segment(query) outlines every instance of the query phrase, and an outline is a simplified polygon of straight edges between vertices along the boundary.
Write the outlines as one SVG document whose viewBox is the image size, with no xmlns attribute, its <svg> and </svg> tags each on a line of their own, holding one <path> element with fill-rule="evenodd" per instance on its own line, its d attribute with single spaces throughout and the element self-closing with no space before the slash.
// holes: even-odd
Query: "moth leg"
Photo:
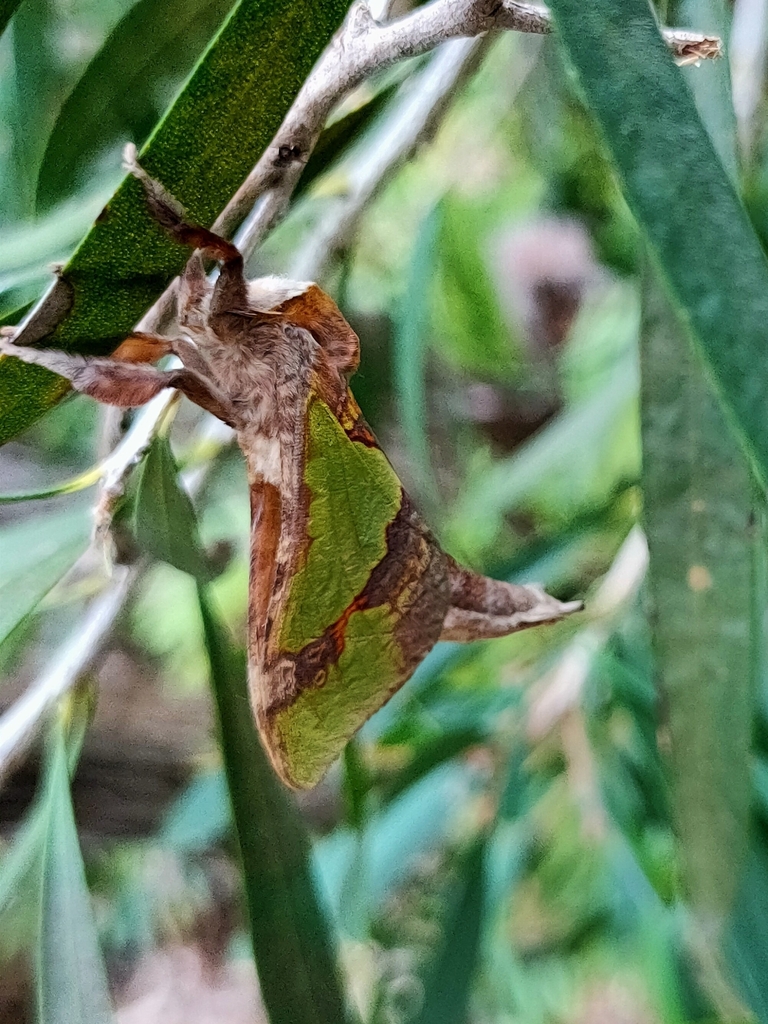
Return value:
<svg viewBox="0 0 768 1024">
<path fill-rule="evenodd" d="M 125 339 L 112 354 L 111 359 L 134 364 L 154 362 L 163 357 L 172 354 L 177 356 L 185 366 L 198 372 L 201 376 L 210 379 L 212 375 L 210 365 L 195 344 L 185 338 L 167 338 L 142 332 L 134 332 Z M 17 354 L 13 350 L 7 354 Z"/>
<path fill-rule="evenodd" d="M 212 288 L 207 279 L 202 259 L 198 252 L 193 252 L 180 279 L 177 316 L 181 326 L 186 327 L 194 331 L 204 331 Z"/>
<path fill-rule="evenodd" d="M 185 338 L 173 339 L 171 351 L 181 360 L 185 367 L 195 371 L 212 384 L 213 374 L 210 365 L 204 355 L 194 343 Z"/>
<path fill-rule="evenodd" d="M 125 149 L 124 165 L 143 185 L 150 211 L 155 220 L 177 241 L 194 249 L 199 249 L 203 255 L 221 263 L 221 271 L 213 291 L 211 302 L 211 314 L 248 310 L 247 283 L 244 274 L 244 263 L 242 255 L 234 244 L 209 229 L 189 223 L 183 208 L 161 183 L 150 177 L 137 161 L 135 147 L 129 146 Z M 190 275 L 197 275 L 197 270 L 194 266 Z"/>
<path fill-rule="evenodd" d="M 459 565 L 449 557 L 448 564 L 450 591 L 450 605 L 445 618 L 440 639 L 465 642 L 498 637 L 542 623 L 555 621 L 584 607 L 580 601 L 564 603 L 550 596 L 537 586 L 510 584 L 477 574 Z"/>
<path fill-rule="evenodd" d="M 87 395 L 103 403 L 128 408 L 143 405 L 165 388 L 174 388 L 182 392 L 193 402 L 236 429 L 237 416 L 229 400 L 212 381 L 195 369 L 185 367 L 163 371 L 147 365 L 106 358 L 93 358 L 61 351 L 27 348 L 14 345 L 0 336 L 0 355 L 18 358 L 25 362 L 42 366 L 69 380 L 74 390 Z"/>
</svg>

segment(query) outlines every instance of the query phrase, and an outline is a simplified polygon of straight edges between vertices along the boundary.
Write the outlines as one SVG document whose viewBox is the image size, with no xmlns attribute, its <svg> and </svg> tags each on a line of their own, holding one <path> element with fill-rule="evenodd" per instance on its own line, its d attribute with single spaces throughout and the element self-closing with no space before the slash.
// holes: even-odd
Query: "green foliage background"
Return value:
<svg viewBox="0 0 768 1024">
<path fill-rule="evenodd" d="M 123 556 L 140 567 L 140 580 L 110 643 L 139 678 L 145 716 L 138 733 L 111 732 L 112 766 L 125 763 L 116 827 L 107 827 L 100 791 L 98 736 L 124 714 L 103 670 L 95 720 L 92 678 L 59 707 L 43 745 L 34 799 L 15 774 L 0 794 L 0 1020 L 107 1021 L 127 1011 L 126 971 L 176 945 L 205 951 L 204 922 L 219 928 L 213 971 L 255 957 L 264 1014 L 270 1021 L 379 1024 L 625 1020 L 635 1022 L 768 1021 L 768 735 L 765 643 L 766 309 L 765 103 L 758 106 L 751 149 L 739 154 L 727 59 L 677 71 L 657 35 L 645 0 L 555 0 L 556 38 L 498 36 L 433 137 L 367 207 L 356 236 L 322 276 L 362 339 L 362 365 L 353 390 L 395 465 L 451 555 L 501 578 L 541 582 L 561 597 L 585 596 L 587 612 L 556 626 L 470 647 L 438 645 L 399 694 L 366 725 L 316 795 L 298 802 L 276 782 L 259 748 L 246 702 L 243 647 L 249 498 L 239 453 L 186 406 L 170 417 L 135 476 L 116 523 Z M 65 262 L 78 302 L 56 330 L 56 343 L 82 351 L 107 351 L 182 264 L 184 256 L 156 234 L 119 166 L 124 141 L 149 142 L 145 162 L 208 224 L 263 149 L 345 9 L 342 3 L 186 0 L 25 0 L 0 6 L 0 317 L 13 324 L 49 283 L 51 262 Z M 62 398 L 56 378 L 0 361 L 0 437 L 0 492 L 44 492 L 48 499 L 0 504 L 0 670 L 7 704 L 31 681 L 106 581 L 101 560 L 87 556 L 91 473 L 115 426 L 83 398 Z M 325 134 L 289 216 L 252 261 L 251 273 L 284 273 L 344 197 L 346 184 L 428 56 L 368 82 Z M 199 711 L 191 750 L 167 743 L 176 779 L 137 826 L 128 812 L 151 769 L 135 740 L 164 703 L 181 712 L 210 689 L 216 709 Z M 728 36 L 731 6 L 720 0 L 688 0 L 661 12 L 666 21 Z M 651 551 L 646 577 L 641 525 Z M 90 226 L 106 202 L 113 215 Z"/>
</svg>

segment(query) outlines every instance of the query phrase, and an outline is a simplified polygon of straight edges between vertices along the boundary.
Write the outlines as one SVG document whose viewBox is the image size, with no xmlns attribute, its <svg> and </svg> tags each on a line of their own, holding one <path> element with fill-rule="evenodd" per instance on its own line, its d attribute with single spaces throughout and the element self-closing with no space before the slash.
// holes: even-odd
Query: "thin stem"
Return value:
<svg viewBox="0 0 768 1024">
<path fill-rule="evenodd" d="M 247 258 L 283 216 L 304 167 L 334 106 L 367 77 L 404 59 L 420 55 L 449 40 L 461 37 L 473 37 L 498 29 L 545 35 L 552 30 L 552 17 L 546 7 L 504 0 L 436 0 L 393 22 L 382 25 L 375 23 L 362 0 L 355 0 L 344 25 L 303 86 L 276 135 L 256 166 L 214 224 L 214 230 L 229 236 L 244 219 L 259 198 L 269 193 L 269 200 L 249 228 Z M 676 29 L 663 30 L 665 40 L 679 62 L 690 63 L 719 56 L 722 48 L 718 38 Z"/>
<path fill-rule="evenodd" d="M 407 91 L 387 121 L 371 140 L 363 152 L 356 154 L 349 167 L 345 192 L 316 227 L 291 268 L 290 276 L 300 280 L 313 280 L 320 277 L 333 255 L 347 245 L 362 214 L 393 172 L 412 155 L 416 148 L 430 136 L 443 115 L 458 84 L 473 66 L 485 42 L 483 38 L 456 39 L 441 47 L 428 67 L 408 83 Z M 251 241 L 247 234 L 243 241 Z"/>
<path fill-rule="evenodd" d="M 138 578 L 139 566 L 131 568 L 117 567 L 109 584 L 92 603 L 74 633 L 55 653 L 45 671 L 0 718 L 0 783 L 27 752 L 43 719 L 56 702 L 72 689 L 98 656 L 123 606 L 132 584 Z"/>
<path fill-rule="evenodd" d="M 648 545 L 644 534 L 640 526 L 634 526 L 628 535 L 588 604 L 589 622 L 569 644 L 553 668 L 534 688 L 531 695 L 527 723 L 527 733 L 530 740 L 539 740 L 549 733 L 568 713 L 579 706 L 585 685 L 597 657 L 609 641 L 618 619 L 636 597 L 648 567 Z"/>
</svg>

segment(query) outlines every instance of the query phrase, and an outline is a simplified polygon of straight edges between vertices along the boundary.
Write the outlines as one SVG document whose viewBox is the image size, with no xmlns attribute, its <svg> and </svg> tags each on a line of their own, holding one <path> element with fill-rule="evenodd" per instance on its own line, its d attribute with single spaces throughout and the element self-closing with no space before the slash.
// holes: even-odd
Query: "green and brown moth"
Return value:
<svg viewBox="0 0 768 1024">
<path fill-rule="evenodd" d="M 582 607 L 579 602 L 561 603 L 537 587 L 509 585 L 471 572 L 442 551 L 420 517 L 364 419 L 347 383 L 359 363 L 359 340 L 333 301 L 313 283 L 270 278 L 246 281 L 241 253 L 231 242 L 188 222 L 176 201 L 134 162 L 130 169 L 143 183 L 152 214 L 171 236 L 194 250 L 179 285 L 178 322 L 186 335 L 175 339 L 136 333 L 125 340 L 111 358 L 93 358 L 16 346 L 0 339 L 0 353 L 50 368 L 71 381 L 73 389 L 122 408 L 140 405 L 170 386 L 233 427 L 247 464 L 252 509 L 248 657 L 252 705 L 263 743 L 279 776 L 291 787 L 315 786 L 355 731 L 403 685 L 438 639 L 463 641 L 500 636 L 559 618 Z M 163 371 L 146 365 L 171 352 L 180 358 L 183 367 Z M 201 256 L 220 262 L 220 273 L 214 285 L 206 278 Z"/>
</svg>

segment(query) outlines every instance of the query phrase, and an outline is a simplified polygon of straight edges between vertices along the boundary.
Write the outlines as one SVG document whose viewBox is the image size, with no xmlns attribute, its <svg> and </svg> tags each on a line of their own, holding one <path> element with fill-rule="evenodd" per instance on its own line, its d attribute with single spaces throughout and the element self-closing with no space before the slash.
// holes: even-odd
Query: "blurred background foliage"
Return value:
<svg viewBox="0 0 768 1024">
<path fill-rule="evenodd" d="M 555 40 L 506 34 L 490 39 L 433 132 L 366 205 L 353 237 L 334 248 L 319 275 L 361 337 L 362 365 L 352 387 L 402 479 L 452 555 L 499 578 L 541 582 L 560 597 L 585 596 L 587 612 L 555 626 L 469 647 L 438 644 L 403 690 L 367 724 L 320 787 L 295 799 L 281 791 L 255 746 L 242 686 L 249 514 L 244 466 L 226 434 L 187 404 L 167 423 L 120 510 L 120 535 L 145 552 L 139 579 L 94 671 L 61 708 L 46 741 L 4 781 L 0 798 L 0 1020 L 164 1022 L 339 1021 L 343 990 L 351 1018 L 371 1023 L 642 1024 L 768 1019 L 768 696 L 763 625 L 768 594 L 764 503 L 659 284 L 589 114 Z M 66 260 L 121 179 L 121 145 L 144 142 L 231 7 L 231 0 L 6 0 L 0 10 L 0 251 L 0 315 L 13 324 L 51 279 L 50 264 Z M 9 707 L 77 629 L 88 601 L 104 586 L 104 566 L 88 547 L 91 500 L 63 491 L 44 501 L 0 504 L 0 701 Z M 426 56 L 360 86 L 325 135 L 290 214 L 250 263 L 249 274 L 288 273 L 344 203 L 352 179 L 410 84 L 435 58 Z M 736 73 L 752 51 L 734 32 L 732 101 L 729 57 L 684 71 L 726 169 L 741 180 L 755 231 L 766 241 L 765 23 L 753 27 L 752 106 Z M 0 451 L 2 494 L 45 490 L 92 467 L 131 422 L 72 397 Z M 660 12 L 665 22 L 728 35 L 734 10 L 725 0 L 686 0 Z M 648 581 L 642 521 L 649 531 L 653 561 Z M 340 989 L 332 984 L 334 949 L 339 956 Z"/>
</svg>

